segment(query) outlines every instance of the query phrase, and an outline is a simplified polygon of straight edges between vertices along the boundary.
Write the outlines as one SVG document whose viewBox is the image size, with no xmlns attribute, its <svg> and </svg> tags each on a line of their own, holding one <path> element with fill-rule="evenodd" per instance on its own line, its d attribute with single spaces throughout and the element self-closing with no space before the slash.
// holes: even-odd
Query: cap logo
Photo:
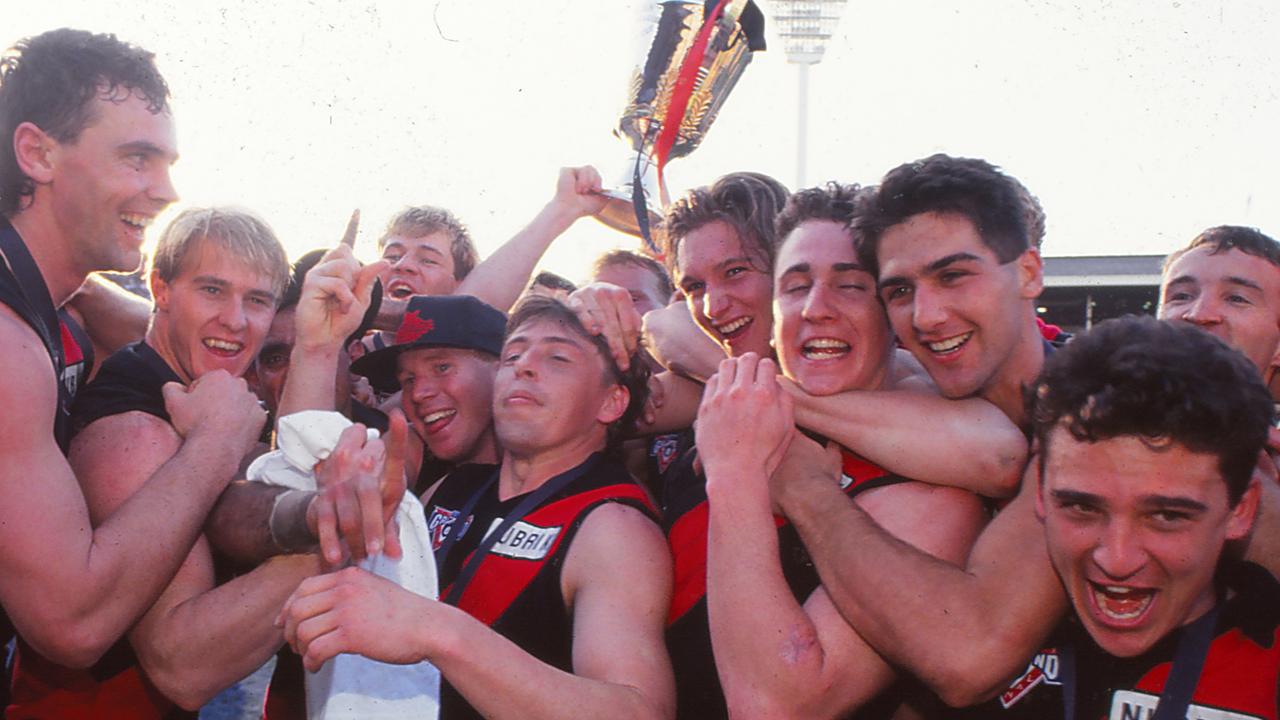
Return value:
<svg viewBox="0 0 1280 720">
<path fill-rule="evenodd" d="M 406 313 L 403 318 L 402 323 L 395 337 L 395 344 L 399 345 L 416 341 L 433 330 L 435 326 L 434 321 L 430 318 L 422 318 L 419 311 L 415 310 Z"/>
</svg>

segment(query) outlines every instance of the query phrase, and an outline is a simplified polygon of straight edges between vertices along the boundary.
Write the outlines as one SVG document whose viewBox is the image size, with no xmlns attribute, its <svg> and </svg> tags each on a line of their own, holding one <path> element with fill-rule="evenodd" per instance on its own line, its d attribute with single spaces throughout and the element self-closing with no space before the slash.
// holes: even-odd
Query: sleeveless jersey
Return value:
<svg viewBox="0 0 1280 720">
<path fill-rule="evenodd" d="M 673 554 L 675 581 L 666 637 L 677 683 L 677 717 L 690 720 L 726 718 L 727 710 L 713 656 L 706 600 L 708 522 L 709 515 L 704 476 L 700 470 L 695 470 L 696 448 L 690 448 L 667 473 L 663 494 L 662 521 Z M 803 603 L 820 584 L 818 573 L 795 528 L 783 518 L 775 516 L 783 574 L 797 601 Z M 900 476 L 892 474 L 845 450 L 842 454 L 842 488 L 850 498 L 871 489 L 910 481 Z M 869 705 L 857 717 L 875 717 Z"/>
<path fill-rule="evenodd" d="M 572 672 L 573 619 L 561 593 L 561 569 L 578 530 L 590 511 L 606 503 L 621 503 L 654 515 L 646 495 L 619 462 L 607 456 L 511 526 L 486 553 L 457 602 L 458 606 L 538 659 L 560 669 Z M 473 494 L 498 470 L 493 465 L 462 465 L 448 475 L 426 505 L 428 528 L 434 549 L 438 549 L 458 522 L 463 533 L 439 564 L 441 597 L 448 597 L 453 583 L 488 531 L 492 529 L 524 499 L 524 495 L 499 501 L 496 483 L 489 487 L 466 519 L 458 516 Z M 445 679 L 441 689 L 441 719 L 446 720 L 481 717 Z"/>
<path fill-rule="evenodd" d="M 8 719 L 38 718 L 123 720 L 127 718 L 170 720 L 197 717 L 178 708 L 155 688 L 145 676 L 127 639 L 122 637 L 91 669 L 70 669 L 51 662 L 20 641 L 14 670 L 12 703 L 6 715 Z M 107 359 L 92 383 L 87 386 L 75 403 L 71 426 L 77 433 L 96 419 L 131 411 L 141 411 L 169 422 L 161 388 L 167 381 L 180 382 L 179 378 L 157 353 L 143 341 L 119 350 Z"/>
<path fill-rule="evenodd" d="M 1148 652 L 1133 658 L 1116 658 L 1097 646 L 1074 617 L 1060 625 L 1047 644 L 1029 663 L 1026 670 L 999 696 L 977 707 L 954 711 L 950 717 L 1007 720 L 1062 718 L 1063 706 L 1062 646 L 1069 642 L 1076 655 L 1076 719 L 1081 720 L 1149 720 L 1167 680 L 1183 629 L 1179 629 L 1157 642 Z M 1192 720 L 1277 720 L 1280 716 L 1280 585 L 1263 567 L 1243 562 L 1225 572 L 1227 587 L 1235 592 L 1223 604 L 1200 678 L 1195 688 L 1186 717 Z"/>
</svg>

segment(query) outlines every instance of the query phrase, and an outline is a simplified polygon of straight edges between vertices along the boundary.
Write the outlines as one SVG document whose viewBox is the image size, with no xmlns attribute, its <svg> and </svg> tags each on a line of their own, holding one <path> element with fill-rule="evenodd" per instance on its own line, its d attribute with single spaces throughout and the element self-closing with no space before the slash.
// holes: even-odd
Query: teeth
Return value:
<svg viewBox="0 0 1280 720">
<path fill-rule="evenodd" d="M 1154 597 L 1154 591 L 1116 586 L 1094 586 L 1093 590 L 1096 605 L 1106 617 L 1120 621 L 1126 621 L 1135 619 L 1142 615 L 1147 609 Z"/>
<path fill-rule="evenodd" d="M 202 341 L 208 348 L 231 352 L 238 352 L 244 347 L 242 343 L 228 341 L 212 338 L 207 338 Z"/>
<path fill-rule="evenodd" d="M 152 218 L 144 215 L 128 213 L 120 214 L 120 219 L 127 224 L 139 228 L 145 228 L 151 224 Z"/>
<path fill-rule="evenodd" d="M 405 284 L 396 282 L 398 283 L 392 283 L 389 290 L 389 294 L 396 299 L 404 299 L 413 295 L 413 292 L 412 288 Z"/>
<path fill-rule="evenodd" d="M 716 330 L 723 335 L 729 335 L 745 326 L 751 321 L 751 317 L 744 317 L 724 325 L 716 326 Z"/>
<path fill-rule="evenodd" d="M 436 421 L 455 415 L 457 411 L 454 409 L 448 409 L 435 412 L 428 415 L 423 418 L 424 424 L 429 424 Z"/>
<path fill-rule="evenodd" d="M 820 338 L 805 342 L 802 348 L 802 355 L 809 359 L 823 359 L 845 354 L 851 350 L 849 344 L 842 341 L 830 338 Z"/>
<path fill-rule="evenodd" d="M 971 332 L 956 336 L 939 342 L 924 343 L 933 353 L 944 353 L 952 351 L 958 348 L 968 341 L 972 334 L 972 330 Z"/>
</svg>

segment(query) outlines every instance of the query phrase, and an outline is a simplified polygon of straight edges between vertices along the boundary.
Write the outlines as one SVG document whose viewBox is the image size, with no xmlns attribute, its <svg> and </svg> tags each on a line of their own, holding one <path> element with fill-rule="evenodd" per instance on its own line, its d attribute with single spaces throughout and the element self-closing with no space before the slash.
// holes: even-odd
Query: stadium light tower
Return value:
<svg viewBox="0 0 1280 720">
<path fill-rule="evenodd" d="M 825 48 L 837 25 L 846 0 L 773 0 L 774 18 L 788 61 L 798 66 L 798 115 L 796 189 L 804 187 L 806 183 L 809 68 L 821 61 Z"/>
</svg>

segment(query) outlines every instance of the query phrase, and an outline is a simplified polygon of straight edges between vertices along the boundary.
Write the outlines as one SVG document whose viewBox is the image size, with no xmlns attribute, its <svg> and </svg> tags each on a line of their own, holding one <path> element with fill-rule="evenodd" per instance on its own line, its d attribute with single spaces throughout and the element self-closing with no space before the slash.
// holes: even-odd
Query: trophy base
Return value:
<svg viewBox="0 0 1280 720">
<path fill-rule="evenodd" d="M 604 208 L 594 216 L 601 222 L 612 229 L 638 237 L 642 237 L 633 201 L 633 185 L 635 165 L 637 161 L 634 156 L 627 162 L 624 172 L 618 174 L 618 182 L 601 193 L 609 199 Z M 662 221 L 661 210 L 667 205 L 666 198 L 660 197 L 655 167 L 650 158 L 646 157 L 640 160 L 644 165 L 641 179 L 651 233 L 659 227 Z"/>
</svg>

